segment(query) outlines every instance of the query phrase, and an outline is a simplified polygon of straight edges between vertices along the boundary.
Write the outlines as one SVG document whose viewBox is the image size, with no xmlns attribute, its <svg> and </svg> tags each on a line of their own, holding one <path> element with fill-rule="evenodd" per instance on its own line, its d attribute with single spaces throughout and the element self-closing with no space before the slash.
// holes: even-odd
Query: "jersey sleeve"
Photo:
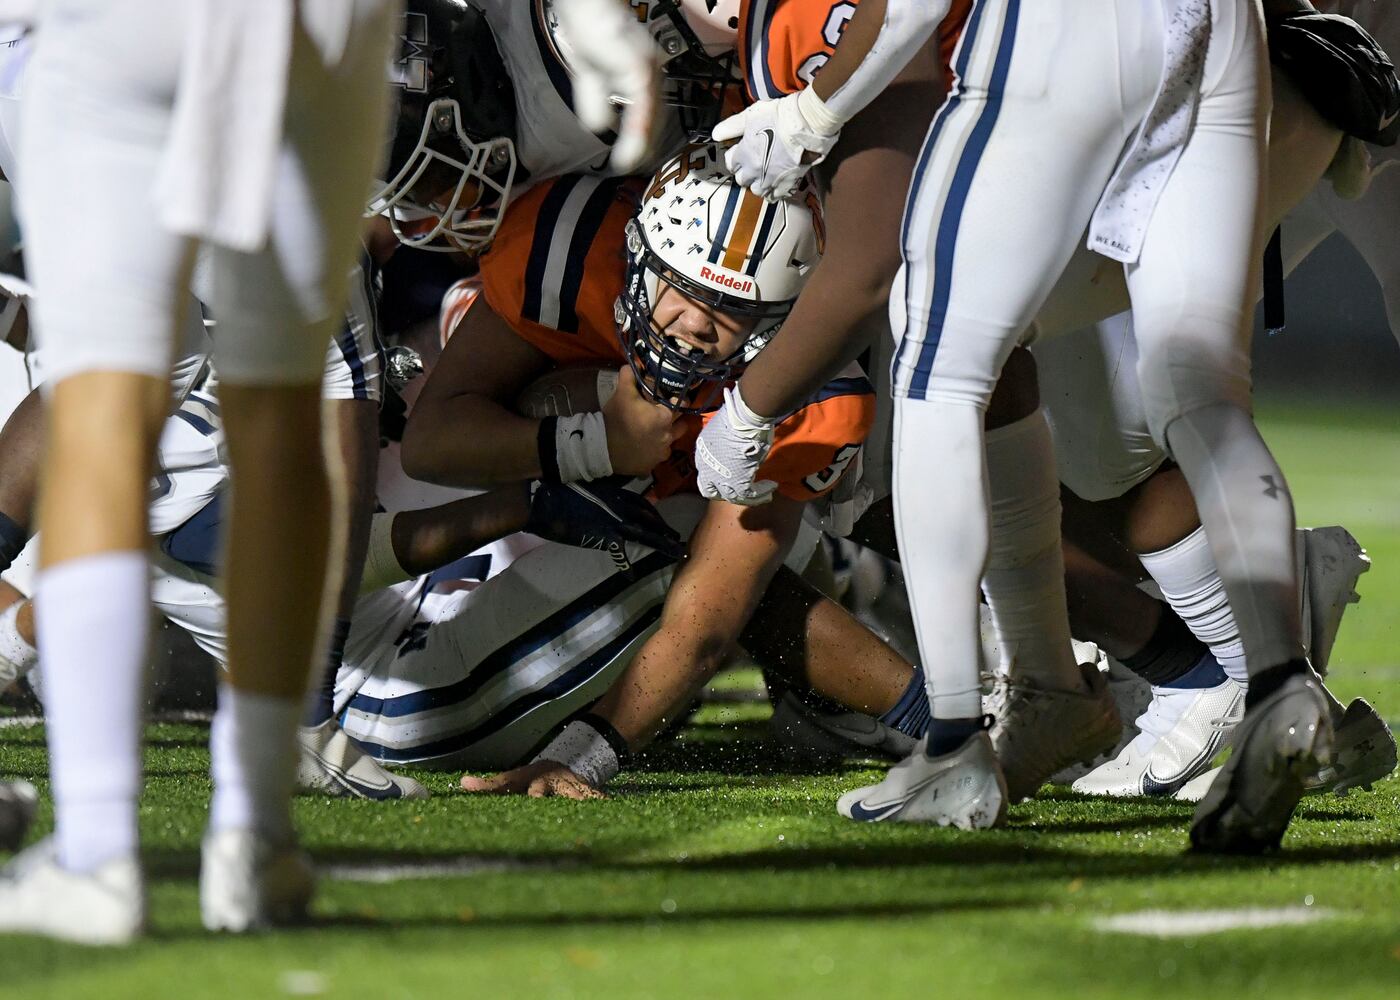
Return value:
<svg viewBox="0 0 1400 1000">
<path fill-rule="evenodd" d="M 750 100 L 775 99 L 804 89 L 830 58 L 847 24 L 857 9 L 859 0 L 749 0 L 741 6 L 739 30 L 739 64 Z M 938 42 L 944 66 L 951 66 L 952 55 L 971 7 L 971 0 L 953 0 L 949 13 L 938 30 Z"/>
<path fill-rule="evenodd" d="M 823 495 L 834 487 L 857 454 L 874 422 L 876 403 L 874 388 L 857 366 L 852 366 L 826 385 L 799 409 L 781 422 L 775 430 L 772 448 L 757 475 L 758 479 L 775 481 L 781 494 L 793 500 L 808 501 Z"/>
<path fill-rule="evenodd" d="M 613 304 L 623 288 L 625 226 L 633 213 L 632 186 L 624 180 L 570 174 L 534 187 L 508 209 L 490 250 L 480 259 L 481 295 L 518 335 L 562 365 L 623 363 L 616 333 Z"/>
</svg>

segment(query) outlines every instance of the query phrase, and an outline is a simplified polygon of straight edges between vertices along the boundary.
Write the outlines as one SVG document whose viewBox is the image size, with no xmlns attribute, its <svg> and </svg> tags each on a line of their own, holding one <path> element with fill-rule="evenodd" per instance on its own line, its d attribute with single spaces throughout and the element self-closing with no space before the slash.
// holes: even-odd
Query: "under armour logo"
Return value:
<svg viewBox="0 0 1400 1000">
<path fill-rule="evenodd" d="M 1261 475 L 1259 478 L 1267 485 L 1263 491 L 1264 495 L 1272 499 L 1277 499 L 1284 487 L 1277 483 L 1272 475 Z"/>
</svg>

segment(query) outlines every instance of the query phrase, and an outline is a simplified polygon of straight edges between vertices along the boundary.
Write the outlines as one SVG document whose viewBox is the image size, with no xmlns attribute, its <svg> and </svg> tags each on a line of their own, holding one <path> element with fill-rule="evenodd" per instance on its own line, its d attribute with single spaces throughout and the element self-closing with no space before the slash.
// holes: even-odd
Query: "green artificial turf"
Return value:
<svg viewBox="0 0 1400 1000">
<path fill-rule="evenodd" d="M 1179 803 L 1093 801 L 1054 789 L 1011 809 L 1008 828 L 980 833 L 849 823 L 833 813 L 836 795 L 876 771 L 799 769 L 763 741 L 763 705 L 732 700 L 706 707 L 679 739 L 659 748 L 615 784 L 613 799 L 592 803 L 470 798 L 452 792 L 455 775 L 423 774 L 436 796 L 427 802 L 390 804 L 300 799 L 296 811 L 306 845 L 333 877 L 323 881 L 313 926 L 271 935 L 219 940 L 199 930 L 196 895 L 197 847 L 208 793 L 206 728 L 189 724 L 151 727 L 141 823 L 152 888 L 151 938 L 128 950 L 93 951 L 31 938 L 0 938 L 0 997 L 42 998 L 352 996 L 357 997 L 1085 997 L 1392 997 L 1400 995 L 1400 780 L 1392 778 L 1368 792 L 1305 801 L 1280 853 L 1266 859 L 1216 859 L 1183 853 L 1190 807 Z M 1376 557 L 1334 654 L 1331 683 L 1343 697 L 1368 696 L 1392 722 L 1400 718 L 1395 625 L 1400 594 L 1400 431 L 1384 410 L 1334 415 L 1263 405 L 1260 416 L 1295 489 L 1301 523 L 1346 523 Z M 1300 906 L 1330 915 L 1312 925 L 1163 939 L 1102 931 L 1095 921 L 1118 912 Z M 0 730 L 0 772 L 46 784 L 41 730 Z M 374 883 L 346 878 L 382 864 L 429 876 Z M 729 678 L 730 698 L 753 679 Z M 52 822 L 47 803 L 36 836 Z"/>
</svg>

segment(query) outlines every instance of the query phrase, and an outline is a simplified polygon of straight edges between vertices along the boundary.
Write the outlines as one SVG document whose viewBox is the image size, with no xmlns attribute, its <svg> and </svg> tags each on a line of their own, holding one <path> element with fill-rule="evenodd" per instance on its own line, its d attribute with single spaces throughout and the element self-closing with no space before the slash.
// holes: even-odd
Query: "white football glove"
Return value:
<svg viewBox="0 0 1400 1000">
<path fill-rule="evenodd" d="M 770 202 L 791 197 L 810 168 L 824 159 L 837 142 L 844 120 L 832 112 L 810 87 L 780 99 L 760 101 L 718 123 L 711 132 L 714 141 L 740 140 L 726 150 L 725 162 L 736 181 Z"/>
<path fill-rule="evenodd" d="M 744 506 L 755 506 L 769 502 L 777 486 L 776 482 L 766 480 L 755 482 L 757 472 L 771 448 L 776 421 L 753 414 L 745 405 L 736 386 L 724 390 L 725 403 L 703 429 L 696 443 L 695 462 L 699 492 L 707 498 L 724 500 Z"/>
<path fill-rule="evenodd" d="M 597 133 L 615 128 L 618 136 L 612 148 L 610 164 L 617 173 L 632 173 L 640 164 L 648 151 L 656 122 L 660 81 L 658 52 L 650 34 L 622 0 L 556 0 L 560 30 L 568 41 L 574 92 L 574 109 L 584 126 Z"/>
</svg>

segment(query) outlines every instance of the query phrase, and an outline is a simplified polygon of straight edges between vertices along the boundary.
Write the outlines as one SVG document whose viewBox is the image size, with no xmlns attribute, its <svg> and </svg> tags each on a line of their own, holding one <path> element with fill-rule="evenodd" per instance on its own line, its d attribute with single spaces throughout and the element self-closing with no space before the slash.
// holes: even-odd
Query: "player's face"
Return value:
<svg viewBox="0 0 1400 1000">
<path fill-rule="evenodd" d="M 722 360 L 731 357 L 741 349 L 754 329 L 755 322 L 752 318 L 735 316 L 713 306 L 690 299 L 671 285 L 662 282 L 652 316 L 655 325 L 665 336 L 681 342 L 686 348 L 702 350 L 708 360 Z"/>
</svg>

